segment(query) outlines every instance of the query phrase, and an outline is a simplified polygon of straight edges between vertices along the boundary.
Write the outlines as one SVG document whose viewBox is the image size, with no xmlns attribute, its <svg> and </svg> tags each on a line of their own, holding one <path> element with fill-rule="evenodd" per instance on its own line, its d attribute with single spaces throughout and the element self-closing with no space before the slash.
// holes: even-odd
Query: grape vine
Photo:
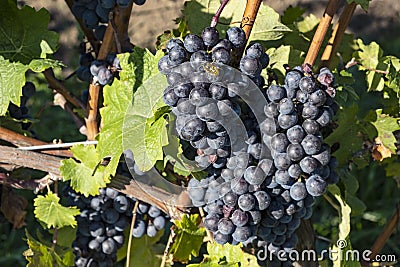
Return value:
<svg viewBox="0 0 400 267">
<path fill-rule="evenodd" d="M 238 266 L 312 266 L 331 264 L 335 266 L 368 266 L 369 259 L 325 258 L 305 260 L 288 256 L 304 251 L 326 249 L 349 252 L 370 247 L 374 257 L 382 253 L 395 255 L 388 264 L 395 264 L 399 257 L 398 240 L 393 234 L 399 222 L 399 207 L 400 59 L 374 41 L 368 43 L 345 31 L 358 7 L 368 10 L 369 0 L 350 0 L 341 8 L 341 1 L 329 0 L 320 20 L 298 7 L 289 7 L 280 15 L 260 0 L 189 0 L 182 6 L 182 16 L 176 19 L 176 29 L 166 31 L 157 37 L 156 47 L 140 48 L 130 36 L 133 17 L 142 11 L 158 14 L 150 8 L 153 2 L 141 0 L 66 0 L 65 7 L 82 33 L 73 53 L 76 60 L 66 66 L 57 51 L 60 45 L 58 29 L 48 25 L 61 20 L 45 9 L 35 9 L 24 3 L 0 0 L 0 217 L 0 232 L 8 238 L 0 246 L 8 257 L 0 257 L 3 265 L 52 266 L 182 266 L 196 267 L 221 265 Z M 133 30 L 147 35 L 140 26 Z"/>
</svg>

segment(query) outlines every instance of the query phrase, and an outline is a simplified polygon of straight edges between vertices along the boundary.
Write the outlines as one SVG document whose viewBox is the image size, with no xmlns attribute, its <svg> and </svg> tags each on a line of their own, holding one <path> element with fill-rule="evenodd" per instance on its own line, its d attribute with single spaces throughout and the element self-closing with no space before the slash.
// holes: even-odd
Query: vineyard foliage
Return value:
<svg viewBox="0 0 400 267">
<path fill-rule="evenodd" d="M 382 226 L 400 200 L 399 188 L 400 166 L 399 156 L 396 152 L 396 138 L 393 132 L 400 130 L 400 60 L 392 55 L 387 55 L 376 42 L 367 43 L 346 32 L 330 67 L 335 74 L 336 100 L 340 108 L 334 119 L 334 126 L 325 142 L 335 148 L 333 154 L 339 161 L 338 171 L 341 181 L 336 185 L 330 185 L 325 196 L 318 201 L 312 221 L 316 232 L 331 241 L 317 243 L 318 248 L 328 247 L 335 248 L 337 240 L 346 240 L 351 248 L 365 249 L 379 233 L 377 227 Z M 159 73 L 157 63 L 163 55 L 166 42 L 173 37 L 183 37 L 190 33 L 199 33 L 208 25 L 220 4 L 218 0 L 192 0 L 186 2 L 175 29 L 161 33 L 156 42 L 156 53 L 150 48 L 134 47 L 130 53 L 117 54 L 122 70 L 112 84 L 104 86 L 100 103 L 101 129 L 96 137 L 97 145 L 76 145 L 71 148 L 74 157 L 62 161 L 60 183 L 68 182 L 74 190 L 86 196 L 95 195 L 112 181 L 124 150 L 130 148 L 135 156 L 135 162 L 141 171 L 148 171 L 155 167 L 161 173 L 172 175 L 166 166 L 171 162 L 175 164 L 173 171 L 179 175 L 201 177 L 203 173 L 185 169 L 185 163 L 181 161 L 182 145 L 178 139 L 168 134 L 173 117 L 170 109 L 161 99 L 167 83 L 165 77 Z M 14 0 L 0 0 L 0 126 L 15 130 L 32 137 L 32 132 L 20 128 L 21 121 L 39 125 L 44 122 L 34 119 L 12 120 L 7 111 L 10 102 L 19 106 L 25 81 L 31 81 L 46 91 L 42 72 L 52 67 L 58 74 L 60 68 L 71 68 L 51 56 L 57 51 L 59 35 L 55 32 L 47 30 L 51 15 L 44 9 L 37 10 L 25 5 L 19 8 Z M 67 206 L 54 188 L 49 186 L 37 195 L 25 194 L 28 199 L 34 198 L 28 209 L 26 232 L 22 234 L 26 241 L 24 255 L 31 266 L 73 266 L 73 255 L 71 245 L 76 231 L 78 208 Z M 285 73 L 284 63 L 292 67 L 302 64 L 319 21 L 314 15 L 305 15 L 305 10 L 295 7 L 288 7 L 282 16 L 262 3 L 248 42 L 261 42 L 270 58 L 268 68 L 264 72 L 265 77 L 274 72 L 282 84 Z M 192 267 L 203 266 L 258 266 L 255 256 L 243 251 L 240 245 L 219 245 L 211 242 L 203 243 L 206 233 L 199 223 L 199 215 L 191 215 L 172 222 L 176 237 L 170 248 L 170 259 Z M 159 266 L 170 230 L 151 238 L 146 236 L 133 240 L 131 255 L 131 266 Z M 245 7 L 242 0 L 231 0 L 222 13 L 217 29 L 223 36 L 230 24 L 241 20 Z M 26 168 L 22 173 L 15 172 L 12 176 L 21 178 L 40 177 L 44 174 L 35 171 L 31 175 Z M 400 255 L 398 239 L 393 237 L 388 244 L 388 250 Z M 123 262 L 127 254 L 127 239 L 118 253 L 118 259 Z M 369 0 L 350 0 L 367 10 Z M 334 262 L 335 266 L 351 266 L 343 259 Z M 77 82 L 73 85 L 84 90 L 89 85 Z M 53 231 L 57 231 L 57 246 L 52 244 Z M 8 208 L 3 194 L 1 211 Z M 325 47 L 332 29 L 330 29 L 321 47 Z M 86 113 L 82 110 L 74 109 L 75 113 L 82 117 Z M 76 128 L 76 140 L 82 139 Z M 361 242 L 365 236 L 369 236 L 368 242 Z M 353 266 L 360 266 L 359 262 L 352 262 Z M 38 96 L 31 101 L 42 101 Z M 14 237 L 14 243 L 23 242 Z M 106 157 L 109 164 L 102 164 Z M 3 249 L 12 249 L 10 244 Z M 35 224 L 33 215 L 39 224 Z"/>
</svg>

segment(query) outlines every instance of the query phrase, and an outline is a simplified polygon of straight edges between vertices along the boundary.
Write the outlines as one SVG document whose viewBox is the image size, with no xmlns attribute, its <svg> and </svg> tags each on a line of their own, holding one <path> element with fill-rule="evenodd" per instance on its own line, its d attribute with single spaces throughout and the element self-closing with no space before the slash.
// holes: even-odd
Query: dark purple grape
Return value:
<svg viewBox="0 0 400 267">
<path fill-rule="evenodd" d="M 235 48 L 243 47 L 245 45 L 246 41 L 246 36 L 244 31 L 243 30 L 243 29 L 237 27 L 233 27 L 228 29 L 226 34 L 227 36 L 227 38 L 232 44 Z"/>
<path fill-rule="evenodd" d="M 205 45 L 211 47 L 215 46 L 218 43 L 219 39 L 219 34 L 216 28 L 214 27 L 206 27 L 202 32 L 202 38 Z"/>
<path fill-rule="evenodd" d="M 308 193 L 312 196 L 317 197 L 315 196 L 320 196 L 325 193 L 327 187 L 327 183 L 318 175 L 311 175 L 306 181 L 306 188 Z"/>
<path fill-rule="evenodd" d="M 197 35 L 193 34 L 190 34 L 186 36 L 184 40 L 184 46 L 187 51 L 191 53 L 193 53 L 200 50 L 204 50 L 204 44 L 202 38 Z"/>
</svg>

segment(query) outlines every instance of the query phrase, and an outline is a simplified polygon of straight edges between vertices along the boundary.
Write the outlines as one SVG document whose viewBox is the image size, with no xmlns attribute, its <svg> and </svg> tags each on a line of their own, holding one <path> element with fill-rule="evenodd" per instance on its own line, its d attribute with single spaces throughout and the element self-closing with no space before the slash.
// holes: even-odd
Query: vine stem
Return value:
<svg viewBox="0 0 400 267">
<path fill-rule="evenodd" d="M 162 261 L 160 265 L 160 267 L 165 267 L 165 266 L 169 252 L 170 247 L 173 242 L 173 240 L 175 236 L 175 235 L 172 229 L 171 230 L 171 231 L 166 245 L 162 259 Z"/>
<path fill-rule="evenodd" d="M 329 67 L 332 59 L 332 57 L 335 53 L 341 41 L 346 29 L 348 26 L 356 8 L 357 4 L 353 2 L 354 3 L 346 4 L 346 5 L 342 13 L 341 14 L 337 23 L 335 26 L 331 36 L 321 58 L 321 67 L 326 66 L 324 67 Z"/>
<path fill-rule="evenodd" d="M 381 250 L 395 229 L 396 227 L 400 222 L 400 203 L 399 203 L 396 208 L 395 212 L 386 224 L 382 231 L 375 241 L 370 250 L 372 254 L 368 257 L 371 259 L 375 259 L 375 258 Z M 363 260 L 362 262 L 362 266 L 369 266 L 370 263 Z"/>
<path fill-rule="evenodd" d="M 96 55 L 99 53 L 99 49 L 100 45 L 99 41 L 97 41 L 94 35 L 93 30 L 91 30 L 86 27 L 81 19 L 75 16 L 76 15 L 72 12 L 73 0 L 65 0 L 71 12 L 75 18 L 78 23 L 79 23 L 80 27 L 84 33 L 84 34 L 87 38 Z"/>
<path fill-rule="evenodd" d="M 124 51 L 127 49 L 127 43 L 129 43 L 129 38 L 127 34 L 128 26 L 129 22 L 130 14 L 132 10 L 133 1 L 128 7 L 123 9 L 118 6 L 114 8 L 114 12 L 110 16 L 111 19 L 109 23 L 105 32 L 102 44 L 99 51 L 97 59 L 101 61 L 106 59 L 108 54 L 111 52 L 117 52 L 117 42 L 118 44 L 122 43 Z M 94 140 L 99 131 L 98 122 L 98 113 L 99 97 L 102 90 L 102 86 L 98 84 L 95 84 L 92 82 L 89 87 L 89 94 L 87 106 L 88 114 L 87 118 L 85 119 L 86 123 L 87 131 L 87 140 Z M 118 35 L 118 39 L 114 38 Z M 119 38 L 123 38 L 122 42 Z M 125 39 L 128 38 L 128 41 Z"/>
<path fill-rule="evenodd" d="M 322 17 L 315 33 L 304 62 L 306 64 L 314 65 L 316 59 L 328 29 L 332 21 L 334 15 L 337 11 L 339 7 L 339 5 L 342 0 L 329 0 L 328 4 Z"/>
<path fill-rule="evenodd" d="M 20 189 L 31 190 L 35 193 L 42 191 L 45 188 L 50 184 L 54 182 L 49 175 L 47 175 L 41 179 L 31 180 L 14 179 L 9 177 L 8 175 L 4 173 L 0 173 L 0 184 L 2 184 L 16 189 Z"/>
<path fill-rule="evenodd" d="M 26 167 L 47 172 L 54 175 L 56 177 L 61 177 L 60 171 L 59 169 L 61 165 L 61 158 L 54 156 L 44 154 L 30 151 L 26 151 L 20 150 L 16 148 L 5 146 L 0 145 L 0 162 L 14 165 Z"/>
<path fill-rule="evenodd" d="M 138 199 L 135 203 L 132 214 L 133 215 L 132 218 L 130 229 L 129 237 L 128 241 L 127 254 L 126 267 L 130 267 L 130 257 L 132 241 L 133 236 L 132 235 L 134 229 L 134 225 L 136 220 L 138 204 L 140 204 L 139 203 Z"/>
<path fill-rule="evenodd" d="M 48 143 L 29 137 L 23 135 L 10 130 L 3 127 L 0 127 L 0 139 L 4 140 L 16 146 L 22 147 L 25 146 L 40 146 L 49 145 Z M 55 148 L 51 148 L 48 150 L 46 150 L 41 153 L 47 154 L 64 157 L 73 157 L 73 153 L 71 151 L 65 150 L 60 150 Z"/>
<path fill-rule="evenodd" d="M 212 27 L 216 27 L 218 23 L 219 19 L 220 16 L 223 10 L 229 1 L 230 0 L 223 0 L 221 3 L 221 4 L 217 11 L 213 17 L 210 25 Z"/>
<path fill-rule="evenodd" d="M 56 247 L 58 234 L 58 228 L 56 227 L 55 226 L 53 234 L 52 247 L 53 251 Z M 54 194 L 57 195 L 58 195 L 58 182 L 59 181 L 55 180 L 54 185 Z"/>
<path fill-rule="evenodd" d="M 69 114 L 74 122 L 76 126 L 81 134 L 86 135 L 87 133 L 86 127 L 85 123 L 82 118 L 77 115 L 70 106 L 62 95 L 58 93 L 57 92 L 54 96 L 53 104 L 59 106 Z"/>
<path fill-rule="evenodd" d="M 43 73 L 47 82 L 48 83 L 50 88 L 61 94 L 65 99 L 77 108 L 81 109 L 86 110 L 85 106 L 79 98 L 74 95 L 63 85 L 61 81 L 56 78 L 52 69 L 46 69 Z"/>
</svg>

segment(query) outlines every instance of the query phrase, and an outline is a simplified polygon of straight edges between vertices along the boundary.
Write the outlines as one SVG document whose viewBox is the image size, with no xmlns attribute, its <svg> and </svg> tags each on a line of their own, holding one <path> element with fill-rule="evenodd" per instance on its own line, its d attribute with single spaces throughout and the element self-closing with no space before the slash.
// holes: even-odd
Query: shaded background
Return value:
<svg viewBox="0 0 400 267">
<path fill-rule="evenodd" d="M 358 6 L 350 24 L 348 30 L 364 40 L 364 42 L 377 41 L 382 47 L 386 53 L 400 57 L 400 0 L 373 0 L 370 4 L 369 10 L 365 11 Z M 175 27 L 174 19 L 181 16 L 184 0 L 148 0 L 143 6 L 134 6 L 131 18 L 129 31 L 131 38 L 131 42 L 141 47 L 147 47 L 154 50 L 156 37 L 164 31 Z M 60 33 L 60 48 L 56 55 L 57 58 L 61 60 L 69 66 L 76 66 L 79 41 L 82 34 L 78 29 L 68 8 L 63 0 L 26 0 L 21 2 L 37 8 L 44 7 L 49 10 L 52 17 L 51 20 L 50 28 Z M 301 7 L 305 10 L 305 14 L 314 14 L 317 18 L 321 17 L 328 0 L 265 0 L 263 3 L 270 6 L 281 14 L 289 5 Z M 340 15 L 341 9 L 338 10 Z"/>
</svg>

